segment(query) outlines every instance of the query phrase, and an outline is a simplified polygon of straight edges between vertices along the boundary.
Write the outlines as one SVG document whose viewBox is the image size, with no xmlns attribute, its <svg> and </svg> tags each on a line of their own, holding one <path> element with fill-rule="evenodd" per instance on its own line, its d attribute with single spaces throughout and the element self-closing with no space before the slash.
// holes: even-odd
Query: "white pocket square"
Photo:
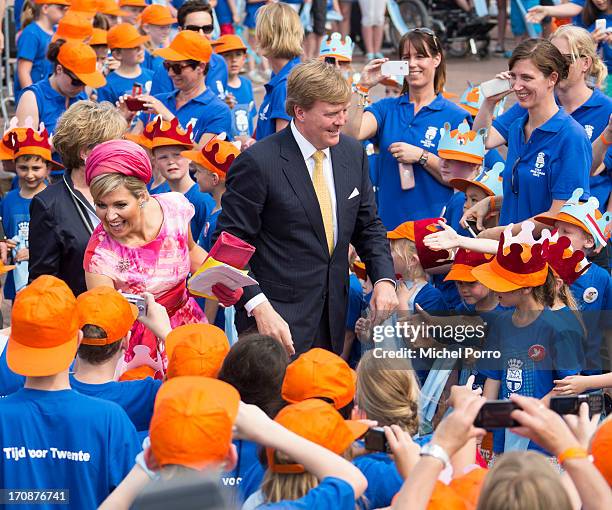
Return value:
<svg viewBox="0 0 612 510">
<path fill-rule="evenodd" d="M 360 194 L 356 186 L 348 198 L 349 200 L 352 199 Z"/>
</svg>

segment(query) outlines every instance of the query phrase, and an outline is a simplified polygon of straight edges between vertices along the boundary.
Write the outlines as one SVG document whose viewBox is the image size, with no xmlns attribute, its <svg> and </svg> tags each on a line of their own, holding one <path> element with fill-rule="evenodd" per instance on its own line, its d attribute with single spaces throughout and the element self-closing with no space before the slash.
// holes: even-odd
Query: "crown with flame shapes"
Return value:
<svg viewBox="0 0 612 510">
<path fill-rule="evenodd" d="M 483 128 L 477 132 L 470 129 L 469 124 L 464 120 L 456 129 L 451 131 L 450 124 L 446 122 L 441 133 L 441 137 L 438 146 L 438 156 L 446 159 L 462 161 L 475 164 L 482 164 L 485 152 L 485 138 L 487 130 Z"/>
<path fill-rule="evenodd" d="M 328 57 L 335 57 L 338 61 L 347 62 L 351 62 L 354 47 L 354 43 L 348 34 L 342 41 L 342 34 L 335 32 L 323 40 L 321 44 L 319 56 L 323 58 Z"/>
<path fill-rule="evenodd" d="M 47 130 L 41 123 L 39 132 L 31 127 L 21 128 L 14 128 L 5 133 L 2 139 L 3 151 L 3 159 L 11 159 L 15 160 L 22 156 L 37 156 L 43 159 L 55 169 L 64 169 L 63 165 L 53 160 L 49 136 Z M 10 157 L 4 157 L 10 153 Z"/>
<path fill-rule="evenodd" d="M 459 99 L 459 105 L 469 112 L 473 117 L 477 114 L 485 99 L 485 97 L 480 86 L 481 85 L 475 86 L 468 82 L 468 86 Z M 497 103 L 494 110 L 493 117 L 495 118 L 499 116 L 503 113 L 506 100 L 506 97 L 505 97 Z"/>
<path fill-rule="evenodd" d="M 450 179 L 449 184 L 459 191 L 465 192 L 470 185 L 476 186 L 484 191 L 489 196 L 503 197 L 503 180 L 502 176 L 505 166 L 504 162 L 496 162 L 490 170 L 482 170 L 480 174 L 473 180 L 471 180 L 460 178 Z"/>
<path fill-rule="evenodd" d="M 423 269 L 428 269 L 448 264 L 452 259 L 451 254 L 446 250 L 432 250 L 424 244 L 424 238 L 428 235 L 438 232 L 443 228 L 437 223 L 444 220 L 441 218 L 429 218 L 420 220 L 404 222 L 393 230 L 387 233 L 388 239 L 407 239 L 415 243 L 416 252 Z"/>
<path fill-rule="evenodd" d="M 605 246 L 612 233 L 612 215 L 608 212 L 602 214 L 599 210 L 599 200 L 595 197 L 591 197 L 585 202 L 580 202 L 583 192 L 583 188 L 576 188 L 570 197 L 561 208 L 559 212 L 556 216 L 544 215 L 540 215 L 535 218 L 538 221 L 548 225 L 554 226 L 556 221 L 560 221 L 572 224 L 581 228 L 594 238 L 595 246 L 597 248 Z"/>
<path fill-rule="evenodd" d="M 222 179 L 224 179 L 230 167 L 234 160 L 240 153 L 239 147 L 235 144 L 225 140 L 226 134 L 221 133 L 209 140 L 207 144 L 200 150 L 183 151 L 181 155 L 216 174 Z"/>
<path fill-rule="evenodd" d="M 585 254 L 580 250 L 572 251 L 570 238 L 564 236 L 560 237 L 556 233 L 555 236 L 545 240 L 543 244 L 544 250 L 544 255 L 548 263 L 555 273 L 563 280 L 565 284 L 570 285 L 576 281 L 579 277 L 587 271 L 591 264 L 587 260 Z"/>
<path fill-rule="evenodd" d="M 190 148 L 193 148 L 193 127 L 190 123 L 186 130 L 181 126 L 177 117 L 175 117 L 169 122 L 164 120 L 159 116 L 155 121 L 152 130 L 152 136 L 151 149 L 166 146 L 174 146 L 178 145 Z"/>
<path fill-rule="evenodd" d="M 476 278 L 472 274 L 472 269 L 489 262 L 493 259 L 493 254 L 487 254 L 459 248 L 455 255 L 453 264 L 449 272 L 444 279 L 446 281 L 454 281 L 475 282 Z"/>
</svg>

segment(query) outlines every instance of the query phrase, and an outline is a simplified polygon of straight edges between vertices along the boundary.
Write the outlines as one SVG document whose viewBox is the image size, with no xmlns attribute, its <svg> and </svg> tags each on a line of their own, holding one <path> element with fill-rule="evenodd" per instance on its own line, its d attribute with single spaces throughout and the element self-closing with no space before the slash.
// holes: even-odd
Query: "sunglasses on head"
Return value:
<svg viewBox="0 0 612 510">
<path fill-rule="evenodd" d="M 64 69 L 64 73 L 71 79 L 71 85 L 74 87 L 84 87 L 85 83 L 83 82 L 72 73 L 65 68 L 62 69 Z"/>
<path fill-rule="evenodd" d="M 205 34 L 210 34 L 212 33 L 214 29 L 214 25 L 212 24 L 209 24 L 205 25 L 187 25 L 182 28 L 186 30 L 197 32 L 202 32 Z"/>
<path fill-rule="evenodd" d="M 191 63 L 176 63 L 166 61 L 162 64 L 168 73 L 171 69 L 175 75 L 181 75 L 181 74 L 185 68 L 190 67 L 194 69 L 197 64 Z"/>
<path fill-rule="evenodd" d="M 410 33 L 414 33 L 423 34 L 427 35 L 433 38 L 434 46 L 439 52 L 440 48 L 438 43 L 438 39 L 436 33 L 432 30 L 426 27 L 420 27 L 409 30 Z"/>
</svg>

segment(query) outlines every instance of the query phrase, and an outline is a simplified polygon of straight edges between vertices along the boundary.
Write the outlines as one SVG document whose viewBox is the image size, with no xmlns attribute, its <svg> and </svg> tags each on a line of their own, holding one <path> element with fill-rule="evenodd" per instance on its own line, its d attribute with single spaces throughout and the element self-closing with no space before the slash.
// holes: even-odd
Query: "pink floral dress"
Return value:
<svg viewBox="0 0 612 510">
<path fill-rule="evenodd" d="M 190 270 L 188 235 L 190 221 L 194 214 L 194 207 L 182 194 L 173 192 L 152 196 L 161 206 L 164 218 L 159 234 L 155 239 L 140 247 L 129 247 L 117 241 L 104 230 L 102 222 L 93 232 L 86 250 L 84 260 L 84 268 L 87 272 L 104 275 L 112 279 L 117 290 L 127 293 L 138 294 L 149 292 L 153 294 L 156 300 L 167 308 L 173 328 L 184 324 L 207 322 L 206 317 L 194 299 L 189 297 L 185 289 L 185 282 Z M 137 321 L 132 331 L 129 352 L 134 345 L 148 344 L 154 356 L 156 346 L 155 339 L 149 331 Z"/>
</svg>

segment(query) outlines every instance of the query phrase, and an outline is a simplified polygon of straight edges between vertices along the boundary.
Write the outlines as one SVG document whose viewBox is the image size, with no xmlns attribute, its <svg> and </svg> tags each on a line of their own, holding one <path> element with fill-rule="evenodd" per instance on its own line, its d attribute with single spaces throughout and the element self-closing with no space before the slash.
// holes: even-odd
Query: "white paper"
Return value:
<svg viewBox="0 0 612 510">
<path fill-rule="evenodd" d="M 235 268 L 226 264 L 221 264 L 209 268 L 204 271 L 195 274 L 189 281 L 188 286 L 191 291 L 199 294 L 212 295 L 212 286 L 218 283 L 220 283 L 232 290 L 259 283 L 254 279 Z"/>
</svg>

